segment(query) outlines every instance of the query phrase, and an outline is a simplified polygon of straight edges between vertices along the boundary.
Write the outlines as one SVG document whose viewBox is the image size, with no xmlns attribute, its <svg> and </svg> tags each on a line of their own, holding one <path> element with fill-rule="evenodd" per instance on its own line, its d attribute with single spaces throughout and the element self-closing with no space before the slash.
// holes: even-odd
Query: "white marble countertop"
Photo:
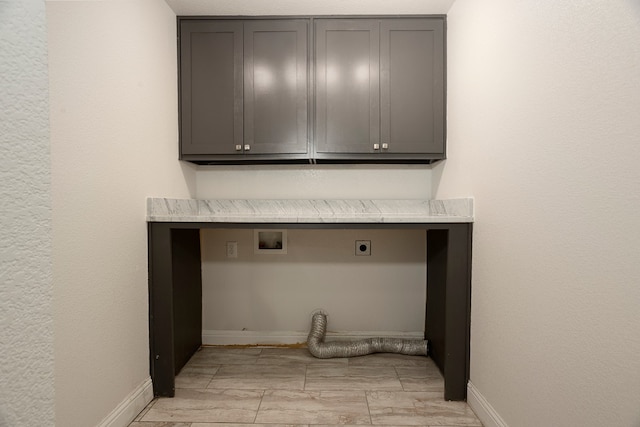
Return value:
<svg viewBox="0 0 640 427">
<path fill-rule="evenodd" d="M 308 199 L 304 200 L 242 199 L 214 199 L 208 200 L 190 199 L 147 198 L 147 222 L 208 222 L 231 223 L 469 223 L 474 221 L 473 198 L 440 200 L 368 200 Z"/>
</svg>

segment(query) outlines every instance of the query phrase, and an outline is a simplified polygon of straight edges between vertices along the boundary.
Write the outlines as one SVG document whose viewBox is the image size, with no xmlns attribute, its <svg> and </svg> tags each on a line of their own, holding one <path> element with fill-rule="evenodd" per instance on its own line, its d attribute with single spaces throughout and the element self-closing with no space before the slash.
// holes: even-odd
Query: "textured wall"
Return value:
<svg viewBox="0 0 640 427">
<path fill-rule="evenodd" d="M 53 426 L 54 419 L 53 352 L 50 169 L 48 114 L 48 90 L 45 12 L 43 2 L 0 1 L 0 362 L 0 426 Z"/>
<path fill-rule="evenodd" d="M 193 169 L 177 161 L 177 116 L 175 15 L 164 2 L 155 0 L 135 1 L 51 1 L 47 3 L 49 41 L 51 126 L 55 320 L 55 353 L 56 425 L 67 427 L 95 426 L 149 377 L 148 344 L 148 309 L 146 196 L 190 197 L 195 181 Z"/>
<path fill-rule="evenodd" d="M 640 209 L 640 116 L 640 4 L 636 1 L 559 1 L 458 0 L 449 13 L 449 160 L 433 169 L 434 197 L 475 196 L 476 206 L 473 268 L 471 381 L 509 426 L 640 426 L 640 257 L 638 213 Z"/>
</svg>

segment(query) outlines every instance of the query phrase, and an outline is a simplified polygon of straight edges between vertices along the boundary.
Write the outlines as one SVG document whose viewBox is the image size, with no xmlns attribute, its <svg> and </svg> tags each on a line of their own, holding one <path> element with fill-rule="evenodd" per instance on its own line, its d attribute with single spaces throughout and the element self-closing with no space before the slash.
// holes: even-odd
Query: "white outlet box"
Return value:
<svg viewBox="0 0 640 427">
<path fill-rule="evenodd" d="M 356 240 L 355 243 L 355 255 L 358 256 L 370 256 L 371 254 L 371 241 L 369 240 Z"/>
<path fill-rule="evenodd" d="M 226 243 L 226 254 L 227 258 L 237 258 L 238 254 L 237 246 L 237 242 L 233 241 L 229 241 L 227 242 Z"/>
</svg>

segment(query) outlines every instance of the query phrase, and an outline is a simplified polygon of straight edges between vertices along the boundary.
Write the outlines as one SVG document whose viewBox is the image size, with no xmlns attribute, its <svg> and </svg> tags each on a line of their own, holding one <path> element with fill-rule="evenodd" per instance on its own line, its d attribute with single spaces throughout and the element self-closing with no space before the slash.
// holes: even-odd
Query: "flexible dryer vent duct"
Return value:
<svg viewBox="0 0 640 427">
<path fill-rule="evenodd" d="M 424 340 L 412 340 L 393 338 L 372 338 L 346 342 L 324 342 L 326 332 L 327 320 L 327 315 L 321 312 L 315 312 L 312 317 L 312 322 L 307 342 L 310 353 L 314 356 L 318 358 L 352 357 L 365 355 L 373 353 L 395 353 L 409 355 L 427 355 L 428 345 L 428 341 Z"/>
</svg>

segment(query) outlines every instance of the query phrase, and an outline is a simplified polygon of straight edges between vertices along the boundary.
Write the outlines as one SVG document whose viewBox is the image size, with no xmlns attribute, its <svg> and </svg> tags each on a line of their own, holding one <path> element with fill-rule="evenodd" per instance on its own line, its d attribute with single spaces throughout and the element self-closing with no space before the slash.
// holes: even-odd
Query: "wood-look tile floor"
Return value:
<svg viewBox="0 0 640 427">
<path fill-rule="evenodd" d="M 353 358 L 315 359 L 306 349 L 274 348 L 241 348 L 205 347 L 196 353 L 176 378 L 176 397 L 154 399 L 129 427 L 186 427 L 297 426 L 367 425 L 388 426 L 478 426 L 482 425 L 466 402 L 448 402 L 443 400 L 444 381 L 433 361 L 427 357 L 390 354 L 376 354 Z"/>
</svg>

